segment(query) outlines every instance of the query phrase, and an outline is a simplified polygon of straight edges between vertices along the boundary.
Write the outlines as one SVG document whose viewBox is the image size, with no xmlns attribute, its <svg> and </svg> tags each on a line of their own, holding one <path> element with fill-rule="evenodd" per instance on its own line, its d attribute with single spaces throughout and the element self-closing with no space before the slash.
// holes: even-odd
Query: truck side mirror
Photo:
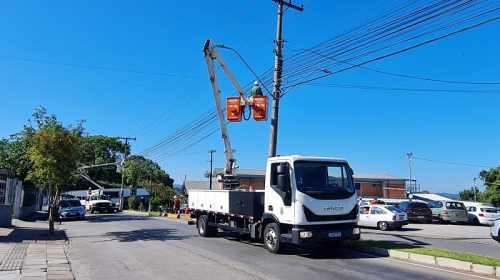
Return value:
<svg viewBox="0 0 500 280">
<path fill-rule="evenodd" d="M 288 174 L 289 172 L 288 164 L 286 163 L 282 163 L 277 166 L 277 173 L 280 174 Z"/>
<path fill-rule="evenodd" d="M 287 193 L 291 191 L 290 182 L 289 169 L 289 165 L 286 163 L 282 163 L 277 166 L 277 173 L 278 173 L 277 177 L 277 181 L 278 189 Z"/>
<path fill-rule="evenodd" d="M 288 192 L 290 188 L 289 183 L 289 177 L 288 176 L 284 174 L 280 174 L 279 176 L 278 174 L 277 181 L 278 189 L 282 190 L 280 191 Z"/>
</svg>

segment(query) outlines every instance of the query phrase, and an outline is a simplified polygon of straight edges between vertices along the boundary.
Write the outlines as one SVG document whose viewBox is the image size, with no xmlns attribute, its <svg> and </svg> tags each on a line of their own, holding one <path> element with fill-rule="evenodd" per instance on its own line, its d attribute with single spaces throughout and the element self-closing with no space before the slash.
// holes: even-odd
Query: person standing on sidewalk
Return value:
<svg viewBox="0 0 500 280">
<path fill-rule="evenodd" d="M 180 218 L 180 210 L 181 200 L 176 196 L 174 196 L 173 202 L 173 206 L 174 210 L 177 215 L 177 218 Z"/>
</svg>

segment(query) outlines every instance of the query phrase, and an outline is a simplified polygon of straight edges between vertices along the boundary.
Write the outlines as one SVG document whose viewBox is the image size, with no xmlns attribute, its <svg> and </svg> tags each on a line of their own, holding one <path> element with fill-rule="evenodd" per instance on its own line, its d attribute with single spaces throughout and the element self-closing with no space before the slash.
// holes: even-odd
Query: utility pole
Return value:
<svg viewBox="0 0 500 280">
<path fill-rule="evenodd" d="M 476 177 L 472 180 L 474 180 L 474 187 L 473 185 L 474 191 L 474 201 L 477 202 L 476 187 Z"/>
<path fill-rule="evenodd" d="M 269 157 L 273 157 L 276 156 L 277 137 L 278 129 L 278 121 L 279 101 L 281 93 L 280 91 L 282 75 L 282 31 L 283 9 L 284 6 L 300 11 L 303 11 L 303 6 L 296 6 L 290 2 L 286 2 L 283 0 L 272 0 L 278 4 L 277 32 L 275 43 L 275 56 L 274 79 L 272 113 L 271 121 L 270 136 Z"/>
<path fill-rule="evenodd" d="M 211 150 L 207 151 L 210 153 L 210 165 L 209 182 L 209 188 L 211 191 L 212 187 L 212 180 L 213 164 L 213 153 L 217 151 L 215 150 Z"/>
<path fill-rule="evenodd" d="M 409 168 L 409 177 L 410 189 L 410 193 L 414 192 L 413 191 L 412 182 L 412 174 L 411 165 L 411 161 L 413 154 L 412 152 L 409 152 L 406 154 L 408 158 Z"/>
<path fill-rule="evenodd" d="M 136 137 L 118 137 L 116 138 L 125 140 L 125 148 L 123 161 L 122 162 L 122 166 L 125 162 L 127 157 L 127 154 L 128 140 L 132 140 L 135 141 L 136 139 Z M 122 176 L 120 192 L 120 206 L 123 210 L 124 201 L 123 197 L 124 179 L 124 173 L 122 169 Z"/>
</svg>

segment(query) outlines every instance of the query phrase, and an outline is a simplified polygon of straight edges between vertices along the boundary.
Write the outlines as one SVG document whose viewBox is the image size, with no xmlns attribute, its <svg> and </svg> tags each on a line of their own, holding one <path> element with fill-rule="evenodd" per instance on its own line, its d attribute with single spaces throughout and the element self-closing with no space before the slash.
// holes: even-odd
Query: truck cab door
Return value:
<svg viewBox="0 0 500 280">
<path fill-rule="evenodd" d="M 285 223 L 290 224 L 294 223 L 294 211 L 293 202 L 294 198 L 292 192 L 292 188 L 289 163 L 285 162 L 281 162 L 279 163 L 270 163 L 268 167 L 270 174 L 266 179 L 266 186 L 265 207 L 265 212 L 270 213 L 277 217 L 281 223 Z"/>
</svg>

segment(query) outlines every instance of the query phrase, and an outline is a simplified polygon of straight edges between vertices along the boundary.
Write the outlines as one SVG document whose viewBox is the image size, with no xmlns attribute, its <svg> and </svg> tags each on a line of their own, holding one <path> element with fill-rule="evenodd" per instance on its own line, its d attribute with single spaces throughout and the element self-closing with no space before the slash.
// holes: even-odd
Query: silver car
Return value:
<svg viewBox="0 0 500 280">
<path fill-rule="evenodd" d="M 59 202 L 58 207 L 58 219 L 60 220 L 75 219 L 81 219 L 81 220 L 85 219 L 85 210 L 83 206 L 80 201 L 81 200 L 75 199 L 64 199 Z"/>
<path fill-rule="evenodd" d="M 454 222 L 463 223 L 468 223 L 468 214 L 466 209 L 463 203 L 458 201 L 445 200 L 443 201 L 436 201 L 432 202 L 429 206 L 435 219 L 442 223 Z"/>
</svg>

